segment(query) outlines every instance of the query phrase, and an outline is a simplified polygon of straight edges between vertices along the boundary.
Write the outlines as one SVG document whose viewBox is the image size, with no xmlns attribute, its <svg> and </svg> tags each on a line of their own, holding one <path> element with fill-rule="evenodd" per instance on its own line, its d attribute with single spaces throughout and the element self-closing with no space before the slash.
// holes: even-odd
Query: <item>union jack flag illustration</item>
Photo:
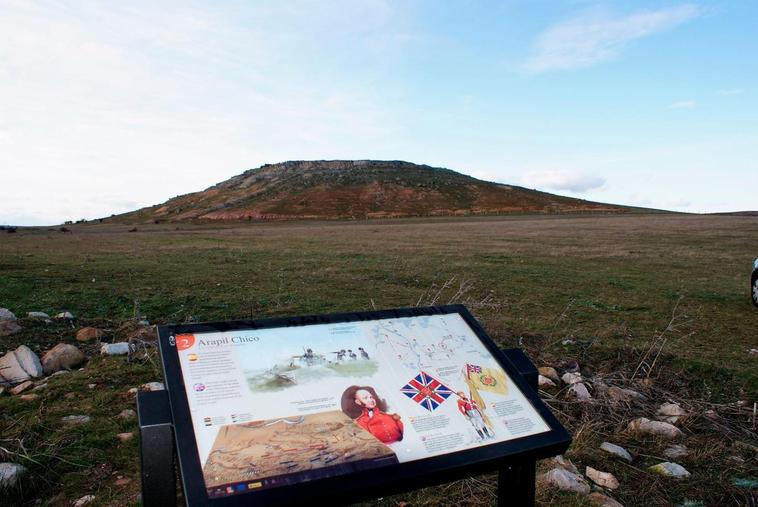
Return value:
<svg viewBox="0 0 758 507">
<path fill-rule="evenodd" d="M 480 366 L 468 364 L 466 365 L 467 369 L 467 376 L 471 374 L 472 373 L 480 373 L 482 372 L 482 368 Z"/>
<path fill-rule="evenodd" d="M 401 392 L 423 407 L 432 412 L 454 392 L 442 383 L 425 372 L 421 371 L 418 375 L 409 381 L 401 390 Z"/>
</svg>

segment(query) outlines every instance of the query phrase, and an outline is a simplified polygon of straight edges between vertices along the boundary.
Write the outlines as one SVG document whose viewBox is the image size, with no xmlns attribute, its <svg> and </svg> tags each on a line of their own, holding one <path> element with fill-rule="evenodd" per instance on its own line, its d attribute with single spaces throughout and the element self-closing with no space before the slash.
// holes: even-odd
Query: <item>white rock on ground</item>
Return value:
<svg viewBox="0 0 758 507">
<path fill-rule="evenodd" d="M 34 352 L 25 345 L 21 345 L 16 349 L 4 355 L 0 360 L 0 383 L 14 384 L 28 380 L 31 378 L 38 378 L 43 376 L 43 368 L 39 358 Z"/>
<path fill-rule="evenodd" d="M 557 383 L 560 382 L 560 378 L 555 368 L 548 366 L 538 368 L 538 372 L 539 374 L 552 380 Z"/>
<path fill-rule="evenodd" d="M 670 462 L 664 462 L 653 466 L 649 467 L 649 470 L 659 474 L 676 478 L 682 478 L 689 477 L 691 474 L 682 466 L 676 463 Z"/>
<path fill-rule="evenodd" d="M 561 378 L 564 383 L 570 385 L 577 383 L 582 382 L 582 377 L 580 373 L 565 373 Z"/>
<path fill-rule="evenodd" d="M 16 318 L 15 314 L 6 308 L 0 308 L 0 320 L 16 320 Z"/>
<path fill-rule="evenodd" d="M 142 384 L 141 389 L 145 391 L 155 391 L 164 390 L 165 388 L 163 383 L 161 382 L 149 382 L 143 385 Z"/>
<path fill-rule="evenodd" d="M 32 381 L 25 381 L 11 389 L 10 389 L 9 393 L 13 395 L 17 395 L 30 388 L 34 385 Z"/>
<path fill-rule="evenodd" d="M 672 424 L 660 421 L 655 421 L 642 417 L 629 422 L 628 430 L 634 433 L 646 435 L 652 435 L 659 436 L 671 439 L 681 437 L 683 434 L 681 430 Z"/>
<path fill-rule="evenodd" d="M 44 312 L 34 311 L 32 311 L 27 313 L 27 317 L 29 318 L 33 318 L 48 319 L 50 318 L 48 314 Z"/>
<path fill-rule="evenodd" d="M 562 455 L 557 455 L 550 460 L 557 466 L 565 469 L 575 474 L 580 474 L 577 468 L 570 460 L 566 458 Z"/>
<path fill-rule="evenodd" d="M 689 449 L 683 445 L 677 444 L 666 448 L 663 452 L 663 454 L 666 458 L 673 459 L 677 459 L 685 457 L 689 455 Z"/>
<path fill-rule="evenodd" d="M 656 413 L 656 418 L 662 421 L 675 424 L 683 419 L 687 416 L 687 412 L 679 405 L 675 403 L 663 403 L 658 409 Z"/>
<path fill-rule="evenodd" d="M 74 319 L 74 318 L 73 314 L 68 311 L 58 313 L 55 317 L 57 319 L 64 319 L 69 320 Z"/>
<path fill-rule="evenodd" d="M 45 353 L 42 358 L 42 364 L 44 372 L 48 375 L 63 369 L 69 370 L 77 367 L 86 361 L 86 356 L 78 348 L 70 344 L 60 343 Z"/>
<path fill-rule="evenodd" d="M 598 492 L 594 492 L 588 495 L 587 499 L 593 506 L 598 507 L 624 507 L 623 504 L 608 496 Z"/>
<path fill-rule="evenodd" d="M 61 422 L 65 424 L 74 425 L 83 424 L 87 423 L 91 421 L 91 417 L 87 415 L 69 415 L 61 418 Z"/>
<path fill-rule="evenodd" d="M 138 393 L 139 389 L 135 387 L 134 388 L 130 388 L 128 391 L 128 394 L 136 395 Z"/>
<path fill-rule="evenodd" d="M 586 401 L 591 399 L 592 397 L 586 387 L 583 383 L 575 383 L 569 387 L 567 395 L 576 399 L 580 401 Z"/>
<path fill-rule="evenodd" d="M 593 482 L 601 487 L 613 490 L 617 489 L 619 486 L 619 482 L 613 474 L 607 472 L 603 472 L 588 466 L 585 468 L 585 475 Z"/>
<path fill-rule="evenodd" d="M 77 500 L 73 503 L 73 507 L 83 507 L 95 501 L 96 497 L 93 495 L 85 495 Z"/>
<path fill-rule="evenodd" d="M 106 355 L 125 355 L 129 353 L 130 349 L 128 342 L 116 342 L 118 343 L 104 344 L 101 348 L 101 354 Z"/>
<path fill-rule="evenodd" d="M 563 490 L 571 491 L 585 495 L 589 494 L 591 490 L 589 486 L 582 476 L 573 473 L 563 468 L 554 468 L 541 476 L 544 481 L 548 484 Z"/>
<path fill-rule="evenodd" d="M 4 462 L 6 463 L 0 463 L 0 490 L 13 488 L 18 485 L 22 476 L 26 474 L 27 470 L 24 466 L 14 463 Z"/>
<path fill-rule="evenodd" d="M 606 396 L 614 401 L 625 402 L 629 402 L 635 400 L 644 400 L 647 398 L 640 393 L 631 389 L 621 388 L 614 386 L 610 386 L 605 392 Z"/>
<path fill-rule="evenodd" d="M 539 376 L 538 374 L 538 383 L 539 387 L 554 387 L 557 385 L 551 379 L 540 374 Z"/>
<path fill-rule="evenodd" d="M 604 442 L 600 445 L 600 449 L 605 451 L 618 457 L 630 463 L 634 460 L 631 455 L 625 448 L 609 442 Z"/>
<path fill-rule="evenodd" d="M 133 418 L 136 416 L 136 412 L 134 410 L 130 409 L 125 409 L 116 416 L 120 419 L 128 420 Z"/>
</svg>

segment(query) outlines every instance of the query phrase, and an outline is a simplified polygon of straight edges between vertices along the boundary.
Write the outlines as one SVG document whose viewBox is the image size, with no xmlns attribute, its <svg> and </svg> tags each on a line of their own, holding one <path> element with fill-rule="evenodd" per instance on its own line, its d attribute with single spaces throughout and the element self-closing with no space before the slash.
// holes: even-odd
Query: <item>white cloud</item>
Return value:
<svg viewBox="0 0 758 507">
<path fill-rule="evenodd" d="M 725 96 L 731 96 L 743 94 L 744 90 L 740 88 L 733 88 L 731 89 L 721 89 L 717 91 L 718 95 Z"/>
<path fill-rule="evenodd" d="M 605 183 L 605 179 L 596 175 L 586 174 L 578 171 L 562 169 L 564 170 L 548 170 L 528 171 L 521 176 L 521 183 L 525 186 L 533 188 L 567 191 L 581 193 L 602 187 Z"/>
<path fill-rule="evenodd" d="M 683 101 L 679 101 L 672 103 L 667 106 L 668 109 L 692 109 L 696 107 L 696 102 L 692 100 L 685 100 Z"/>
<path fill-rule="evenodd" d="M 680 6 L 655 10 L 645 10 L 624 16 L 611 17 L 607 14 L 597 12 L 587 13 L 558 23 L 543 31 L 537 38 L 531 55 L 526 63 L 525 68 L 530 73 L 538 73 L 587 67 L 615 58 L 629 42 L 674 27 L 699 15 L 702 11 L 694 5 L 686 4 Z"/>
<path fill-rule="evenodd" d="M 368 3 L 339 2 L 325 6 L 308 2 L 219 8 L 165 7 L 157 4 L 140 7 L 86 2 L 70 4 L 0 1 L 0 34 L 0 98 L 0 131 L 0 223 L 59 223 L 67 219 L 96 218 L 163 201 L 178 194 L 200 190 L 256 165 L 290 159 L 372 157 L 402 128 L 382 99 L 385 91 L 373 82 L 375 67 L 389 64 L 405 41 L 403 18 L 381 0 Z M 373 56 L 356 71 L 340 79 L 322 69 L 338 68 L 352 55 L 345 47 Z"/>
</svg>

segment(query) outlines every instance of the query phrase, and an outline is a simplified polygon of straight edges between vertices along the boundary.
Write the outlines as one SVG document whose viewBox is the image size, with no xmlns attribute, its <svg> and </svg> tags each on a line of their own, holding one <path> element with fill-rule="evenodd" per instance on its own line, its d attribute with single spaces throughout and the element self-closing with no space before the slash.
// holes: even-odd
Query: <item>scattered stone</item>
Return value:
<svg viewBox="0 0 758 507">
<path fill-rule="evenodd" d="M 24 466 L 14 463 L 4 462 L 6 463 L 0 463 L 0 491 L 13 488 L 18 485 L 23 475 L 26 475 L 27 470 Z"/>
<path fill-rule="evenodd" d="M 42 358 L 42 364 L 45 374 L 50 374 L 63 369 L 69 370 L 78 366 L 85 362 L 86 356 L 78 348 L 73 345 L 60 343 L 45 353 Z"/>
<path fill-rule="evenodd" d="M 621 503 L 610 497 L 599 492 L 592 492 L 587 498 L 590 503 L 594 506 L 599 507 L 625 507 Z"/>
<path fill-rule="evenodd" d="M 133 395 L 137 394 L 138 390 L 138 388 L 134 387 L 135 388 L 131 388 L 128 390 L 128 394 L 132 394 Z"/>
<path fill-rule="evenodd" d="M 679 405 L 675 403 L 663 403 L 658 409 L 656 413 L 656 418 L 662 421 L 675 424 L 683 419 L 687 416 L 687 412 Z"/>
<path fill-rule="evenodd" d="M 592 397 L 584 384 L 580 382 L 571 385 L 568 390 L 568 396 L 576 399 L 579 401 L 586 401 L 592 399 Z"/>
<path fill-rule="evenodd" d="M 43 390 L 47 388 L 47 384 L 45 383 L 43 383 L 38 385 L 33 388 L 33 391 L 39 391 Z"/>
<path fill-rule="evenodd" d="M 564 383 L 570 385 L 577 383 L 579 383 L 583 380 L 581 375 L 582 374 L 569 372 L 564 374 L 561 378 Z"/>
<path fill-rule="evenodd" d="M 136 412 L 134 410 L 130 409 L 125 409 L 116 416 L 120 419 L 128 420 L 133 418 L 136 416 Z"/>
<path fill-rule="evenodd" d="M 576 342 L 572 339 L 568 339 L 568 338 L 561 341 L 562 345 L 566 346 L 574 344 Z"/>
<path fill-rule="evenodd" d="M 87 385 L 88 389 L 95 389 L 97 386 L 97 384 L 92 383 Z"/>
<path fill-rule="evenodd" d="M 758 348 L 751 348 L 749 351 L 749 355 L 758 355 Z"/>
<path fill-rule="evenodd" d="M 96 497 L 93 495 L 85 495 L 74 502 L 73 507 L 82 507 L 95 501 Z"/>
<path fill-rule="evenodd" d="M 542 375 L 538 375 L 538 381 L 539 387 L 554 387 L 557 385 L 551 379 L 546 377 Z"/>
<path fill-rule="evenodd" d="M 627 450 L 620 446 L 613 444 L 609 442 L 604 442 L 600 445 L 600 449 L 605 451 L 618 457 L 630 463 L 634 460 L 631 455 Z"/>
<path fill-rule="evenodd" d="M 61 421 L 65 424 L 74 425 L 83 424 L 87 423 L 91 421 L 91 417 L 86 415 L 72 415 L 61 418 Z"/>
<path fill-rule="evenodd" d="M 31 393 L 27 394 L 24 394 L 18 397 L 22 400 L 25 401 L 31 401 L 35 400 L 40 397 L 39 396 L 38 394 Z"/>
<path fill-rule="evenodd" d="M 76 340 L 81 342 L 85 342 L 94 339 L 100 338 L 104 336 L 104 332 L 100 329 L 93 327 L 86 327 L 79 330 L 76 335 Z"/>
<path fill-rule="evenodd" d="M 606 392 L 606 396 L 615 401 L 622 402 L 629 402 L 635 400 L 644 400 L 647 398 L 640 393 L 631 389 L 620 388 L 616 386 L 609 386 Z"/>
<path fill-rule="evenodd" d="M 22 327 L 14 320 L 0 320 L 0 337 L 9 336 L 16 333 L 21 331 Z"/>
<path fill-rule="evenodd" d="M 585 470 L 585 475 L 596 484 L 602 487 L 613 490 L 617 489 L 619 486 L 619 482 L 613 474 L 607 472 L 603 472 L 595 469 L 591 467 L 587 466 Z"/>
<path fill-rule="evenodd" d="M 75 319 L 74 318 L 73 314 L 67 311 L 66 311 L 58 313 L 55 317 L 56 319 L 69 320 Z"/>
<path fill-rule="evenodd" d="M 76 393 L 74 392 L 69 392 L 64 394 L 65 398 L 70 399 L 72 399 L 76 397 Z"/>
<path fill-rule="evenodd" d="M 691 474 L 682 466 L 676 463 L 670 462 L 664 462 L 659 464 L 649 467 L 649 470 L 662 475 L 678 478 L 682 478 L 689 477 Z"/>
<path fill-rule="evenodd" d="M 134 434 L 131 432 L 127 432 L 125 433 L 120 433 L 115 436 L 122 442 L 125 442 L 133 438 Z"/>
<path fill-rule="evenodd" d="M 32 311 L 27 313 L 27 317 L 29 318 L 38 319 L 49 319 L 50 317 L 47 313 L 43 312 L 36 311 Z"/>
<path fill-rule="evenodd" d="M 539 374 L 552 380 L 557 383 L 560 382 L 560 378 L 556 370 L 552 367 L 547 366 L 538 368 Z"/>
<path fill-rule="evenodd" d="M 589 494 L 591 490 L 589 485 L 586 482 L 583 477 L 560 467 L 550 470 L 541 476 L 546 483 L 563 490 L 571 491 L 585 495 Z"/>
<path fill-rule="evenodd" d="M 21 393 L 34 385 L 32 381 L 25 381 L 10 390 L 9 393 L 12 395 L 17 395 Z"/>
<path fill-rule="evenodd" d="M 70 371 L 66 370 L 61 370 L 56 372 L 55 372 L 50 375 L 51 376 L 53 377 L 67 374 L 71 373 Z"/>
<path fill-rule="evenodd" d="M 557 455 L 550 460 L 557 466 L 565 469 L 575 474 L 580 474 L 577 468 L 570 460 L 566 458 L 562 455 Z"/>
<path fill-rule="evenodd" d="M 9 310 L 6 308 L 0 308 L 0 320 L 15 320 L 17 319 L 14 313 Z"/>
<path fill-rule="evenodd" d="M 671 439 L 677 438 L 683 435 L 681 430 L 672 424 L 660 421 L 655 421 L 642 417 L 629 422 L 628 430 L 634 433 L 659 436 Z"/>
<path fill-rule="evenodd" d="M 666 458 L 673 459 L 679 459 L 685 457 L 689 455 L 689 449 L 685 445 L 677 444 L 666 448 L 663 453 Z"/>
<path fill-rule="evenodd" d="M 142 385 L 141 388 L 144 391 L 157 391 L 164 390 L 165 388 L 163 383 L 161 382 L 149 382 L 147 383 Z"/>
<path fill-rule="evenodd" d="M 130 352 L 130 348 L 129 343 L 125 342 L 116 342 L 118 343 L 106 344 L 102 345 L 101 350 L 101 354 L 106 355 L 125 355 Z"/>
<path fill-rule="evenodd" d="M 119 487 L 123 487 L 127 485 L 131 482 L 131 479 L 126 477 L 122 477 L 117 479 L 114 483 L 115 485 Z"/>
<path fill-rule="evenodd" d="M 0 383 L 14 384 L 28 380 L 31 378 L 38 378 L 43 376 L 43 368 L 37 355 L 25 345 L 21 345 L 13 351 L 6 353 L 0 360 Z"/>
</svg>

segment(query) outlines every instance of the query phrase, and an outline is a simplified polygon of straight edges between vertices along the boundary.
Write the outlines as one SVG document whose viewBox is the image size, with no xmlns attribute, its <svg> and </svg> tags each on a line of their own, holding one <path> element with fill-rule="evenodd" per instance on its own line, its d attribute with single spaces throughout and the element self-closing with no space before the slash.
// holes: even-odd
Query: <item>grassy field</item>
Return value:
<svg viewBox="0 0 758 507">
<path fill-rule="evenodd" d="M 758 217 L 643 215 L 635 216 L 517 217 L 416 220 L 210 225 L 149 225 L 130 233 L 127 225 L 71 225 L 72 234 L 44 229 L 20 229 L 17 234 L 0 234 L 0 304 L 23 316 L 28 311 L 72 311 L 82 322 L 112 329 L 133 315 L 135 300 L 153 324 L 388 308 L 454 302 L 466 303 L 495 340 L 503 346 L 522 345 L 539 366 L 573 358 L 597 372 L 630 376 L 655 335 L 667 329 L 662 356 L 651 376 L 668 390 L 707 406 L 722 406 L 742 399 L 752 404 L 758 395 L 758 358 L 747 351 L 758 346 L 758 311 L 749 304 L 748 281 L 752 260 L 758 256 Z M 6 396 L 0 399 L 0 453 L 25 462 L 37 477 L 13 502 L 65 505 L 92 491 L 102 505 L 134 504 L 138 488 L 136 441 L 119 444 L 112 435 L 135 429 L 134 422 L 117 422 L 115 414 L 134 405 L 127 389 L 160 377 L 159 366 L 154 356 L 126 363 L 124 358 L 94 358 L 83 371 L 52 379 L 39 400 L 27 403 Z M 677 484 L 671 490 L 633 470 L 613 470 L 630 483 L 614 496 L 627 505 L 641 504 L 633 483 L 651 494 L 645 503 L 673 504 L 687 498 L 738 504 L 747 498 L 727 483 L 734 473 L 756 473 L 709 466 L 710 460 L 728 456 L 728 450 L 716 448 L 697 456 L 703 472 L 693 471 L 699 484 Z M 25 343 L 40 351 L 60 341 L 75 343 L 73 325 L 26 323 L 24 332 L 0 339 L 0 352 Z M 572 457 L 591 464 L 597 457 L 589 448 L 599 443 L 580 432 L 593 426 L 592 412 L 554 402 L 562 421 L 579 433 Z M 449 502 L 491 503 L 491 476 L 452 484 L 443 493 Z M 390 506 L 401 501 L 432 505 L 442 502 L 443 496 L 423 492 L 385 500 Z M 94 416 L 91 427 L 60 428 L 59 417 L 77 412 Z M 575 504 L 578 498 L 541 491 L 539 502 Z M 133 479 L 128 485 L 114 486 L 114 475 Z M 600 437 L 611 426 L 596 430 Z M 745 466 L 756 467 L 755 456 Z"/>
</svg>

